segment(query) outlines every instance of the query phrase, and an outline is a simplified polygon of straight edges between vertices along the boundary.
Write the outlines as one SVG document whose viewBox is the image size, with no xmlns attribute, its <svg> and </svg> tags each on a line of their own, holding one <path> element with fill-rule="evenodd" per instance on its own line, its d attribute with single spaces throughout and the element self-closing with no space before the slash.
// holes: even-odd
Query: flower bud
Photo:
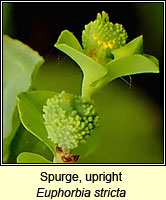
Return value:
<svg viewBox="0 0 166 200">
<path fill-rule="evenodd" d="M 91 102 L 87 101 L 81 97 L 79 96 L 66 93 L 64 91 L 59 94 L 56 95 L 52 98 L 48 99 L 46 104 L 43 108 L 44 114 L 43 113 L 44 123 L 48 134 L 48 138 L 55 143 L 59 147 L 63 147 L 67 149 L 72 149 L 77 147 L 79 143 L 85 141 L 87 137 L 91 134 L 92 130 L 98 125 L 99 118 L 96 113 L 94 106 Z"/>
</svg>

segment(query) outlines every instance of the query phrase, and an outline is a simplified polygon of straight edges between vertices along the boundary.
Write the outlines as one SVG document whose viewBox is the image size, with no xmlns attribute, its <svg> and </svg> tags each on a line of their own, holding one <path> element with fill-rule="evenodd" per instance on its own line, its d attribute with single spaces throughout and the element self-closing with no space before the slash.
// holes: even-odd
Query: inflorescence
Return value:
<svg viewBox="0 0 166 200">
<path fill-rule="evenodd" d="M 98 124 L 99 118 L 97 115 L 93 104 L 87 101 L 81 97 L 79 96 L 66 93 L 64 91 L 59 94 L 56 95 L 52 98 L 48 99 L 46 104 L 43 108 L 44 113 L 43 117 L 45 121 L 44 123 L 48 134 L 48 138 L 55 143 L 59 147 L 64 147 L 67 149 L 72 149 L 77 147 L 80 142 L 85 142 L 87 138 L 88 138 L 92 131 Z"/>
<path fill-rule="evenodd" d="M 121 24 L 109 22 L 109 17 L 107 13 L 103 11 L 101 16 L 99 12 L 97 15 L 97 19 L 95 21 L 91 21 L 88 25 L 85 25 L 85 30 L 83 30 L 82 36 L 82 40 L 83 46 L 87 55 L 91 57 L 98 62 L 104 64 L 108 62 L 112 57 L 111 51 L 120 47 L 126 44 L 127 34 L 127 33 Z"/>
</svg>

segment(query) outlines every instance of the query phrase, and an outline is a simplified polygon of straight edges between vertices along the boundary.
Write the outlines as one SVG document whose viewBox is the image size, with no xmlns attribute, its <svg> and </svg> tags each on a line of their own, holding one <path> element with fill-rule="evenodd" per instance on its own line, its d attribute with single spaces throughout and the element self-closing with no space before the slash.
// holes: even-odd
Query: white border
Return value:
<svg viewBox="0 0 166 200">
<path fill-rule="evenodd" d="M 164 166 L 166 165 L 165 160 L 165 138 L 166 140 L 165 131 L 165 1 L 1 1 L 1 138 L 1 160 L 0 165 L 3 166 L 68 166 L 66 165 L 73 166 Z M 61 2 L 59 3 L 67 2 L 65 3 L 75 2 L 80 3 L 78 2 L 87 3 L 91 2 L 102 3 L 116 3 L 120 2 L 127 3 L 150 3 L 164 3 L 164 92 L 164 135 L 164 163 L 162 164 L 110 164 L 88 164 L 90 163 L 84 164 L 78 164 L 80 163 L 72 164 L 58 164 L 54 163 L 50 164 L 3 164 L 2 160 L 3 158 L 3 151 L 2 146 L 3 136 L 2 129 L 3 125 L 2 123 L 3 115 L 2 111 L 3 107 L 2 103 L 3 95 L 3 87 L 2 89 L 3 81 L 3 57 L 2 53 L 3 49 L 2 44 L 3 34 L 2 29 L 3 25 L 2 16 L 2 4 L 5 3 L 18 3 L 16 2 L 21 3 L 40 3 L 54 3 Z"/>
</svg>

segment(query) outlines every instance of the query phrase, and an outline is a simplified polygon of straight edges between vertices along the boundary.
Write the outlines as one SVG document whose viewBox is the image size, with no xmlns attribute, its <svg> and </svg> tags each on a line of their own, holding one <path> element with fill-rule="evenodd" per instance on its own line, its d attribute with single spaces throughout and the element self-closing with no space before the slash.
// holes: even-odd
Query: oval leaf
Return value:
<svg viewBox="0 0 166 200">
<path fill-rule="evenodd" d="M 109 71 L 109 72 L 107 76 L 109 77 L 109 81 L 111 81 L 119 77 L 129 75 L 143 73 L 157 73 L 159 72 L 159 68 L 156 64 L 146 57 L 145 56 L 134 54 L 136 55 L 130 55 L 132 56 L 125 57 L 121 59 L 111 61 L 107 66 Z"/>
<path fill-rule="evenodd" d="M 52 152 L 45 143 L 38 139 L 38 138 L 28 131 L 21 125 L 17 131 L 14 138 L 13 139 L 10 146 L 10 154 L 8 159 L 8 163 L 16 163 L 17 157 L 20 153 L 25 152 L 29 152 L 37 154 L 39 154 L 49 160 L 52 161 L 54 156 Z"/>
<path fill-rule="evenodd" d="M 27 90 L 31 85 L 32 77 L 34 77 L 40 66 L 43 64 L 44 60 L 38 53 L 34 51 L 29 47 L 21 42 L 13 39 L 8 36 L 4 35 L 6 36 L 3 36 L 3 138 L 7 138 L 10 134 L 11 133 L 12 119 L 13 114 L 16 103 L 16 97 L 19 93 Z"/>
<path fill-rule="evenodd" d="M 3 162 L 5 163 L 7 162 L 10 151 L 10 146 L 13 139 L 21 123 L 20 120 L 18 111 L 17 106 L 15 106 L 14 111 L 12 117 L 11 126 L 11 130 L 10 135 L 6 138 L 3 139 Z"/>
<path fill-rule="evenodd" d="M 37 154 L 36 154 L 28 152 L 23 152 L 19 154 L 17 158 L 17 163 L 53 163 L 42 156 Z"/>
<path fill-rule="evenodd" d="M 25 128 L 39 139 L 45 143 L 55 155 L 55 153 L 56 145 L 48 139 L 47 132 L 45 128 L 44 121 L 43 117 L 42 116 L 43 111 L 42 111 L 44 103 L 45 105 L 47 100 L 47 99 L 52 97 L 56 94 L 55 92 L 47 91 L 33 91 L 29 92 L 21 93 L 22 94 L 18 95 L 18 108 L 20 116 L 21 121 Z"/>
</svg>

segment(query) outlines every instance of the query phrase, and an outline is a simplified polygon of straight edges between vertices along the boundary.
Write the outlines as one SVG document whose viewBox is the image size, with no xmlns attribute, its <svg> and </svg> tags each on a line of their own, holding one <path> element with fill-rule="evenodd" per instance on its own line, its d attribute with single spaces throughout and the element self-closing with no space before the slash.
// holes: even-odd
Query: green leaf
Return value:
<svg viewBox="0 0 166 200">
<path fill-rule="evenodd" d="M 134 74 L 143 73 L 149 73 L 147 72 L 154 73 L 158 73 L 159 71 L 159 67 L 153 62 L 149 59 L 144 56 L 135 54 L 136 55 L 134 55 L 110 62 L 107 67 L 109 68 L 109 73 L 111 74 L 110 79 L 112 80 L 118 77 L 123 76 Z"/>
<path fill-rule="evenodd" d="M 84 76 L 83 80 L 83 84 L 82 88 L 83 96 L 88 96 L 90 91 L 89 92 L 90 88 L 89 89 L 90 84 L 104 76 L 107 72 L 107 69 L 103 66 L 98 63 L 97 62 L 78 50 L 74 45 L 69 46 L 70 44 L 68 41 L 68 35 L 71 41 L 72 41 L 71 35 L 70 32 L 66 31 L 64 31 L 60 36 L 57 43 L 55 45 L 57 48 L 65 53 L 69 56 L 79 65 L 83 72 Z M 73 34 L 72 36 L 74 41 L 76 40 L 76 39 Z"/>
<path fill-rule="evenodd" d="M 3 139 L 3 162 L 7 162 L 10 151 L 9 152 L 11 142 L 13 139 L 15 135 L 15 134 L 19 127 L 21 123 L 19 117 L 17 106 L 15 106 L 15 107 L 12 118 L 12 122 L 10 135 L 6 138 Z"/>
<path fill-rule="evenodd" d="M 105 66 L 107 67 L 109 72 L 108 73 L 106 76 L 90 85 L 96 89 L 98 89 L 102 87 L 113 80 L 120 77 L 130 75 L 144 73 L 157 73 L 159 72 L 159 68 L 157 64 L 157 59 L 153 57 L 150 59 L 144 56 L 136 54 L 133 55 L 112 61 Z"/>
<path fill-rule="evenodd" d="M 17 163 L 53 163 L 42 156 L 40 156 L 40 155 L 28 152 L 23 152 L 19 154 L 17 158 Z"/>
<path fill-rule="evenodd" d="M 114 54 L 114 59 L 118 59 L 129 56 L 133 54 L 142 54 L 143 52 L 143 37 L 142 35 L 134 39 L 130 42 L 124 46 L 120 48 L 113 50 L 112 51 L 113 56 Z"/>
<path fill-rule="evenodd" d="M 153 63 L 157 66 L 159 66 L 159 62 L 157 58 L 151 55 L 147 54 L 142 54 L 149 59 L 153 62 L 155 62 Z"/>
<path fill-rule="evenodd" d="M 53 154 L 51 150 L 50 150 L 46 144 L 41 141 L 35 136 L 31 133 L 25 129 L 25 127 L 21 124 L 18 129 L 10 145 L 10 152 L 9 157 L 7 161 L 9 163 L 16 163 L 17 157 L 20 153 L 25 152 L 29 152 L 41 155 L 42 156 L 51 161 L 53 160 Z"/>
<path fill-rule="evenodd" d="M 16 103 L 16 96 L 21 92 L 28 90 L 28 89 L 31 85 L 32 79 L 35 75 L 41 65 L 43 64 L 44 60 L 38 53 L 34 51 L 29 47 L 21 42 L 13 39 L 8 36 L 4 35 L 6 36 L 3 36 L 3 137 L 6 138 L 11 134 L 12 125 L 11 121 L 12 121 L 13 114 Z"/>
<path fill-rule="evenodd" d="M 47 131 L 46 131 L 44 123 L 44 120 L 42 116 L 43 111 L 42 111 L 44 103 L 45 105 L 47 100 L 47 99 L 52 97 L 56 94 L 55 92 L 47 91 L 33 91 L 29 92 L 25 92 L 18 95 L 18 108 L 20 116 L 21 121 L 25 128 L 34 135 L 40 140 L 44 142 L 50 149 L 55 155 L 55 153 L 56 145 L 48 139 Z"/>
<path fill-rule="evenodd" d="M 129 75 L 143 73 L 158 73 L 159 71 L 159 67 L 153 62 L 149 59 L 144 56 L 135 54 L 127 57 L 121 58 L 123 59 L 114 60 L 107 65 L 109 72 L 108 77 L 109 75 L 109 81 L 111 81 L 119 77 Z"/>
<path fill-rule="evenodd" d="M 72 33 L 67 30 L 63 30 L 65 31 L 62 31 L 60 35 L 56 44 L 56 45 L 59 44 L 65 44 L 81 52 L 83 52 L 83 50 L 79 42 L 75 36 L 74 37 L 73 33 Z"/>
</svg>

